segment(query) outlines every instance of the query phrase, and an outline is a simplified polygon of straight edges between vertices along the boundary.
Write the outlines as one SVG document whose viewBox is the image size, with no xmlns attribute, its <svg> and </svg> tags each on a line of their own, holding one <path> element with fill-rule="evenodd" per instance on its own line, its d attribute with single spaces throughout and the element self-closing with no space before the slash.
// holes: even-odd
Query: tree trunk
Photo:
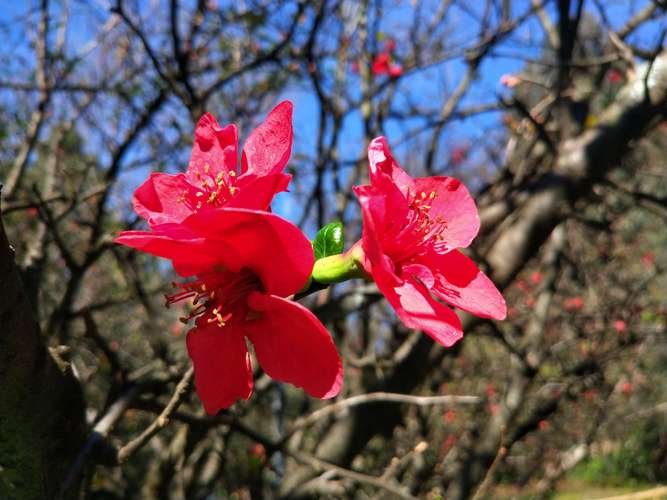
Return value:
<svg viewBox="0 0 667 500">
<path fill-rule="evenodd" d="M 81 389 L 68 364 L 47 349 L 40 336 L 40 330 L 14 260 L 14 255 L 6 236 L 0 212 L 0 498 L 25 500 L 34 499 L 57 498 L 70 466 L 81 448 L 85 435 L 84 401 Z M 63 498 L 76 498 L 78 481 L 74 481 L 68 491 L 62 493 Z"/>
</svg>

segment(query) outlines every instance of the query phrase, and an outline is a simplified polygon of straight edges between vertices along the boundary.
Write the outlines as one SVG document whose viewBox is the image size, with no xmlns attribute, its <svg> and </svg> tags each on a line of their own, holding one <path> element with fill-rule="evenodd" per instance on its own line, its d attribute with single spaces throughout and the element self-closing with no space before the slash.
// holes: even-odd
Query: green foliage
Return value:
<svg viewBox="0 0 667 500">
<path fill-rule="evenodd" d="M 342 253 L 344 246 L 344 230 L 342 222 L 332 222 L 322 227 L 318 232 L 313 243 L 314 252 L 316 260 L 333 255 Z"/>
<path fill-rule="evenodd" d="M 662 448 L 667 431 L 667 423 L 664 418 L 653 418 L 633 430 L 629 436 L 620 446 L 610 453 L 593 457 L 578 466 L 571 476 L 591 484 L 624 486 L 633 485 L 653 484 L 664 481 L 667 477 L 667 472 L 664 467 L 664 452 Z"/>
</svg>

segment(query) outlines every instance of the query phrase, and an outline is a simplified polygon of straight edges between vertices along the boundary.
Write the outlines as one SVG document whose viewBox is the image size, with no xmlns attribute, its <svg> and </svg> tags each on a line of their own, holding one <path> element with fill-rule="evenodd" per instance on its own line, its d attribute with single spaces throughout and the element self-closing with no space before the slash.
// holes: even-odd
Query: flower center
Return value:
<svg viewBox="0 0 667 500">
<path fill-rule="evenodd" d="M 206 163 L 203 169 L 203 174 L 198 167 L 193 173 L 195 184 L 195 189 L 191 191 L 184 190 L 177 196 L 177 202 L 185 204 L 189 208 L 195 213 L 204 206 L 213 207 L 219 207 L 225 205 L 234 195 L 239 189 L 236 185 L 237 173 L 233 170 L 229 170 L 225 172 L 221 171 L 214 176 L 212 175 L 210 165 Z"/>
<path fill-rule="evenodd" d="M 188 315 L 178 319 L 186 324 L 192 319 L 197 318 L 197 323 L 204 322 L 208 324 L 213 323 L 222 328 L 233 318 L 239 321 L 244 320 L 248 312 L 245 299 L 248 294 L 261 288 L 260 284 L 256 276 L 250 270 L 243 270 L 238 273 L 217 270 L 198 276 L 197 280 L 181 283 L 173 282 L 171 286 L 181 290 L 173 294 L 165 294 L 166 301 L 165 305 L 168 309 L 174 303 L 192 299 L 192 308 Z"/>
<path fill-rule="evenodd" d="M 398 231 L 394 240 L 392 255 L 394 262 L 411 257 L 416 253 L 431 247 L 437 249 L 444 241 L 443 233 L 448 226 L 445 220 L 440 214 L 432 218 L 430 214 L 433 200 L 438 196 L 434 190 L 429 193 L 422 191 L 413 195 L 409 194 L 409 210 L 404 224 Z"/>
</svg>

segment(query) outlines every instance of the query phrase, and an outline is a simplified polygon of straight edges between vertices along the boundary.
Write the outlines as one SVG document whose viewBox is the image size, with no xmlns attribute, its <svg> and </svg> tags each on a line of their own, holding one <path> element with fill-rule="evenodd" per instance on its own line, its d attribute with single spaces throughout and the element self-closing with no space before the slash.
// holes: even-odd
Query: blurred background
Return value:
<svg viewBox="0 0 667 500">
<path fill-rule="evenodd" d="M 667 3 L 662 0 L 460 0 L 167 1 L 44 0 L 0 3 L 0 170 L 3 223 L 42 342 L 34 343 L 2 316 L 0 345 L 13 336 L 16 353 L 48 347 L 69 377 L 67 391 L 43 393 L 35 375 L 7 376 L 22 355 L 2 358 L 0 402 L 12 386 L 40 419 L 63 415 L 65 428 L 30 424 L 30 446 L 10 443 L 23 424 L 6 399 L 0 410 L 0 491 L 3 498 L 33 498 L 27 491 L 42 481 L 47 495 L 98 499 L 159 498 L 591 498 L 653 488 L 667 481 L 667 79 Z M 478 203 L 483 228 L 468 252 L 503 291 L 510 313 L 502 323 L 464 317 L 465 338 L 450 350 L 401 325 L 374 285 L 358 281 L 332 287 L 302 300 L 330 329 L 345 364 L 345 386 L 337 401 L 318 401 L 257 371 L 255 395 L 214 417 L 206 416 L 192 390 L 164 428 L 158 418 L 189 366 L 180 311 L 162 307 L 172 276 L 168 264 L 110 243 L 117 231 L 144 228 L 131 208 L 131 193 L 151 171 L 180 172 L 187 166 L 195 121 L 209 110 L 221 123 L 238 123 L 243 139 L 282 98 L 295 105 L 291 192 L 279 195 L 273 210 L 299 225 L 310 238 L 328 221 L 344 222 L 348 246 L 360 237 L 360 212 L 350 186 L 367 182 L 366 146 L 374 136 L 385 135 L 402 166 L 413 176 L 448 175 L 464 180 Z M 120 458 L 118 452 L 152 425 L 158 427 Z"/>
</svg>

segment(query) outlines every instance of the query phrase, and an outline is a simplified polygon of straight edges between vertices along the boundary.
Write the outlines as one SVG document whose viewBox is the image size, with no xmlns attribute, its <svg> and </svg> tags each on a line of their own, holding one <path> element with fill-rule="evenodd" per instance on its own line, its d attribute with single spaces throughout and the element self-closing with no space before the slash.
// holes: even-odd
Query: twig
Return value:
<svg viewBox="0 0 667 500">
<path fill-rule="evenodd" d="M 319 409 L 310 414 L 295 421 L 281 441 L 286 441 L 294 432 L 336 412 L 356 406 L 365 404 L 383 402 L 390 402 L 412 404 L 420 406 L 439 405 L 470 404 L 475 404 L 481 402 L 481 397 L 465 395 L 461 396 L 455 395 L 431 396 L 416 396 L 403 394 L 383 392 L 375 392 L 356 396 L 345 399 Z"/>
<path fill-rule="evenodd" d="M 335 475 L 361 483 L 368 484 L 392 493 L 403 499 L 417 499 L 415 497 L 395 486 L 391 482 L 384 479 L 350 470 L 325 461 L 307 453 L 285 449 L 286 453 L 297 460 L 317 470 L 323 470 L 333 472 Z"/>
<path fill-rule="evenodd" d="M 488 489 L 492 486 L 496 470 L 508 452 L 508 448 L 505 444 L 505 428 L 501 432 L 501 438 L 500 445 L 494 459 L 485 476 L 484 479 L 476 491 L 474 497 L 473 495 L 472 500 L 480 500 L 486 496 Z"/>
<path fill-rule="evenodd" d="M 158 417 L 139 436 L 128 443 L 118 450 L 117 459 L 117 463 L 121 465 L 134 453 L 138 450 L 169 423 L 171 414 L 179 407 L 188 391 L 193 377 L 194 371 L 193 367 L 190 367 L 180 380 L 170 400 Z"/>
</svg>

